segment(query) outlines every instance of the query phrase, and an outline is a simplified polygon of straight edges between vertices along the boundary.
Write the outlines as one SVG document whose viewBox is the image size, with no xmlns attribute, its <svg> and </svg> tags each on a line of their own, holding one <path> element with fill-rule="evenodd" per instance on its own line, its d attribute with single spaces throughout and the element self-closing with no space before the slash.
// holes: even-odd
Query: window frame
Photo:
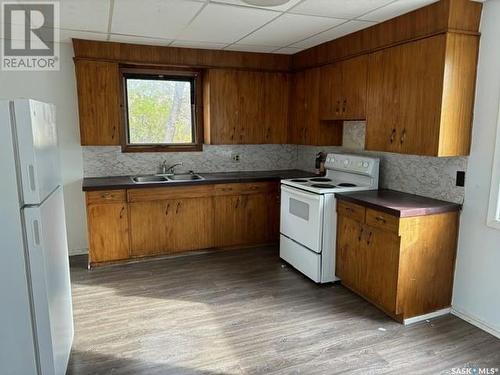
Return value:
<svg viewBox="0 0 500 375">
<path fill-rule="evenodd" d="M 493 228 L 500 230 L 500 107 L 497 118 L 496 138 L 494 152 L 494 157 L 492 167 L 492 173 L 490 195 L 489 205 L 488 210 L 487 225 Z"/>
<path fill-rule="evenodd" d="M 203 117 L 200 111 L 202 100 L 202 72 L 199 70 L 176 68 L 172 68 L 125 66 L 120 66 L 120 83 L 122 116 L 121 147 L 123 152 L 189 152 L 202 151 L 203 145 Z M 193 143 L 180 144 L 176 143 L 168 144 L 158 144 L 154 143 L 150 144 L 133 144 L 129 143 L 128 107 L 126 79 L 132 76 L 145 79 L 149 77 L 156 77 L 156 79 L 184 79 L 189 78 L 192 83 L 191 91 L 192 103 L 191 108 L 193 139 Z"/>
</svg>

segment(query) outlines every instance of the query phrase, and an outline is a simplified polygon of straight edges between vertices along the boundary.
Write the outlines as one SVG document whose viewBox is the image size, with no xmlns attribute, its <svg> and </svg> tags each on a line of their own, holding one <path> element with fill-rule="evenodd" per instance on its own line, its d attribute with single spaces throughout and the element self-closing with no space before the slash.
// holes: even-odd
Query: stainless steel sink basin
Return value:
<svg viewBox="0 0 500 375">
<path fill-rule="evenodd" d="M 166 177 L 162 176 L 155 175 L 152 175 L 148 176 L 136 176 L 131 179 L 136 183 L 151 183 L 168 182 L 168 180 Z"/>
<path fill-rule="evenodd" d="M 176 174 L 167 176 L 168 179 L 172 181 L 185 181 L 204 180 L 202 179 L 204 178 L 199 175 L 189 173 L 191 174 Z"/>
</svg>

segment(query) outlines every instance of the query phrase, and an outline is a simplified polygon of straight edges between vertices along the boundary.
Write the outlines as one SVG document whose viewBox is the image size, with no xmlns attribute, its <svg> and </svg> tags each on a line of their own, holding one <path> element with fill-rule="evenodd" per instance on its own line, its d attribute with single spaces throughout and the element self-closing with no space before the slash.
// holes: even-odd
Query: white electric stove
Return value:
<svg viewBox="0 0 500 375">
<path fill-rule="evenodd" d="M 335 193 L 353 191 L 378 189 L 379 171 L 379 159 L 347 154 L 328 154 L 325 163 L 326 173 L 325 177 L 319 177 L 281 180 L 281 213 L 280 236 L 280 257 L 301 272 L 317 283 L 326 283 L 338 280 L 335 275 L 335 255 L 337 222 Z"/>
</svg>

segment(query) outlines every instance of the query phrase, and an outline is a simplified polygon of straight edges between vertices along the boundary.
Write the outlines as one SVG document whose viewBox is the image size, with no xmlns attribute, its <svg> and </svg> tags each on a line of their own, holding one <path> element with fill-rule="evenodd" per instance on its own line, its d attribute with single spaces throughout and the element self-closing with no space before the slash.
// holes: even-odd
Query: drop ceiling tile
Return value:
<svg viewBox="0 0 500 375">
<path fill-rule="evenodd" d="M 286 47 L 273 51 L 273 53 L 282 54 L 287 54 L 289 55 L 297 53 L 301 51 L 303 49 L 292 47 Z"/>
<path fill-rule="evenodd" d="M 356 18 L 366 13 L 388 4 L 393 0 L 306 0 L 299 4 L 290 11 L 293 13 L 322 16 L 341 18 L 348 19 Z"/>
<path fill-rule="evenodd" d="M 252 31 L 268 22 L 280 14 L 277 12 L 247 7 L 238 7 L 219 4 L 211 3 L 206 6 L 187 28 L 178 36 L 178 39 L 189 41 L 200 41 L 222 43 L 232 43 L 240 39 Z"/>
<path fill-rule="evenodd" d="M 360 17 L 360 19 L 381 22 L 398 16 L 407 13 L 411 11 L 425 6 L 437 1 L 438 0 L 399 0 L 374 11 L 364 15 Z"/>
<path fill-rule="evenodd" d="M 240 43 L 245 44 L 261 45 L 278 46 L 283 47 L 318 33 L 345 22 L 345 20 L 331 18 L 291 14 L 284 14 L 267 25 L 241 40 Z"/>
<path fill-rule="evenodd" d="M 225 43 L 203 42 L 190 41 L 176 40 L 170 45 L 173 47 L 193 48 L 206 49 L 221 49 L 228 45 Z"/>
<path fill-rule="evenodd" d="M 112 33 L 143 36 L 156 38 L 173 39 L 184 29 L 197 13 L 205 4 L 201 2 L 186 0 L 115 0 L 111 29 Z"/>
<path fill-rule="evenodd" d="M 280 11 L 286 11 L 296 4 L 300 2 L 302 0 L 290 0 L 285 4 L 278 6 L 267 7 L 248 4 L 242 0 L 210 0 L 211 2 L 216 3 L 223 3 L 236 5 L 252 7 L 255 7 Z"/>
<path fill-rule="evenodd" d="M 64 29 L 68 29 L 101 32 L 107 32 L 109 17 L 109 0 L 64 0 L 60 2 L 60 27 Z"/>
<path fill-rule="evenodd" d="M 269 53 L 278 48 L 280 47 L 275 46 L 262 46 L 254 45 L 242 44 L 236 43 L 238 44 L 233 44 L 225 48 L 225 50 L 238 51 L 248 52 Z"/>
<path fill-rule="evenodd" d="M 348 21 L 343 24 L 321 33 L 299 42 L 292 44 L 291 47 L 294 47 L 304 49 L 312 47 L 323 43 L 329 41 L 336 39 L 343 36 L 354 32 L 371 26 L 375 24 L 375 22 L 361 21 L 355 20 L 353 21 Z"/>
<path fill-rule="evenodd" d="M 114 34 L 110 34 L 109 40 L 114 42 L 118 42 L 136 44 L 149 45 L 164 46 L 168 46 L 172 41 L 172 39 L 150 38 L 131 35 Z"/>
</svg>

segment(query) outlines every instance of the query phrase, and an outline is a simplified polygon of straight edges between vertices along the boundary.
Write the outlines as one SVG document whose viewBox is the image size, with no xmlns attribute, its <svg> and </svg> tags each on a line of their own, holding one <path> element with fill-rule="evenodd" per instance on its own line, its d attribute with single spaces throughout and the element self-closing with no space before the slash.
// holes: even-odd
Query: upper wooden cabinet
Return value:
<svg viewBox="0 0 500 375">
<path fill-rule="evenodd" d="M 479 39 L 474 35 L 447 33 L 378 51 L 369 56 L 366 140 L 366 150 L 372 150 L 434 156 L 454 156 L 469 154 L 478 45 Z"/>
<path fill-rule="evenodd" d="M 290 101 L 289 106 L 290 116 L 288 137 L 288 141 L 293 144 L 316 145 L 341 145 L 342 141 L 342 125 L 338 123 L 321 121 L 319 115 L 320 97 L 320 67 L 297 72 L 292 77 Z"/>
<path fill-rule="evenodd" d="M 288 73 L 251 71 L 228 69 L 209 69 L 204 78 L 204 109 L 205 143 L 212 144 L 277 144 L 286 143 L 287 131 L 287 112 L 289 89 L 289 78 Z"/>
<path fill-rule="evenodd" d="M 323 120 L 360 120 L 366 118 L 366 100 L 368 59 L 367 54 L 350 59 L 341 61 L 337 63 L 328 65 L 321 68 L 320 99 L 320 118 Z"/>
<path fill-rule="evenodd" d="M 118 64 L 110 62 L 83 60 L 76 60 L 75 65 L 78 97 L 81 143 L 83 145 L 120 145 L 120 83 L 119 85 L 120 78 Z"/>
</svg>

